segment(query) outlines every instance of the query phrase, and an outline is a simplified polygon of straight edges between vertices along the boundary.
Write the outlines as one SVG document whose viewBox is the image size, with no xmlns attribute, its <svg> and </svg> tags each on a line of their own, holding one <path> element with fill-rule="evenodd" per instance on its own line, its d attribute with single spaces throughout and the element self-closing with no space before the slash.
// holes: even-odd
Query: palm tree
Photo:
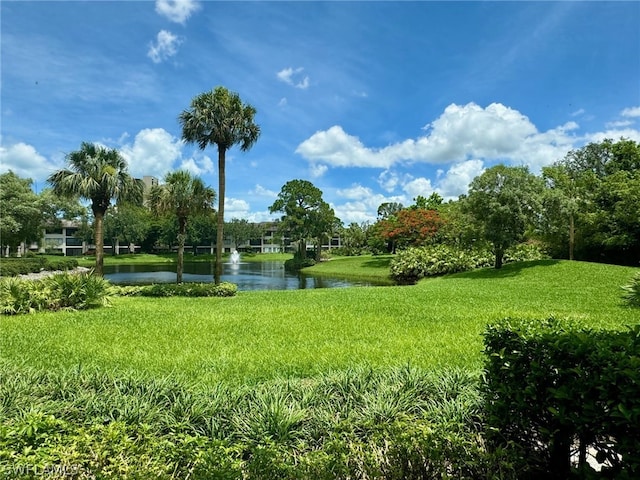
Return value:
<svg viewBox="0 0 640 480">
<path fill-rule="evenodd" d="M 52 186 L 54 193 L 62 197 L 69 198 L 79 197 L 91 201 L 91 207 L 94 218 L 94 234 L 96 246 L 96 258 L 95 275 L 103 276 L 103 259 L 104 255 L 103 224 L 104 216 L 112 201 L 123 202 L 141 203 L 143 195 L 143 182 L 130 176 L 127 171 L 127 163 L 116 149 L 110 149 L 83 141 L 80 150 L 71 152 L 66 157 L 69 168 L 56 171 L 46 179 Z"/>
<path fill-rule="evenodd" d="M 225 188 L 225 163 L 226 151 L 234 145 L 239 145 L 242 151 L 248 151 L 256 142 L 260 134 L 260 127 L 254 123 L 255 108 L 247 104 L 243 104 L 238 94 L 230 91 L 223 87 L 219 86 L 211 91 L 200 94 L 193 99 L 189 109 L 182 112 L 178 117 L 182 127 L 182 138 L 189 143 L 197 143 L 200 149 L 204 150 L 208 145 L 216 145 L 218 149 L 218 167 L 219 173 L 218 196 L 218 211 L 216 241 L 216 268 L 215 282 L 219 284 L 222 265 L 224 214 Z"/>
<path fill-rule="evenodd" d="M 174 215 L 178 222 L 178 238 L 177 283 L 182 283 L 184 260 L 184 246 L 187 233 L 187 225 L 189 217 L 195 215 L 212 211 L 216 193 L 209 187 L 205 186 L 200 178 L 192 176 L 188 171 L 179 170 L 166 174 L 165 183 L 161 185 L 153 186 L 149 194 L 148 202 L 152 211 L 157 214 L 165 214 Z"/>
</svg>

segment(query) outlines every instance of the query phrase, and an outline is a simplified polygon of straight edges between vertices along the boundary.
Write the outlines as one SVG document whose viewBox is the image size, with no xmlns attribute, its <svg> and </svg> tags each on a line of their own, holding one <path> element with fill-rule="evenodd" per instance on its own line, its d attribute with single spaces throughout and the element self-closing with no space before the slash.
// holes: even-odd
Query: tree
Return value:
<svg viewBox="0 0 640 480">
<path fill-rule="evenodd" d="M 241 244 L 253 239 L 262 237 L 263 229 L 257 224 L 248 222 L 246 219 L 241 219 L 233 218 L 230 222 L 225 224 L 225 230 L 227 237 L 231 239 L 235 249 L 237 250 Z"/>
<path fill-rule="evenodd" d="M 568 243 L 568 253 L 570 261 L 574 259 L 574 255 L 576 232 L 576 219 L 586 199 L 584 195 L 585 191 L 581 186 L 580 175 L 575 171 L 568 168 L 562 164 L 543 167 L 543 176 L 546 186 L 542 199 L 542 213 L 541 218 L 543 235 L 548 239 L 557 238 L 556 242 Z"/>
<path fill-rule="evenodd" d="M 443 202 L 443 197 L 436 192 L 434 192 L 427 198 L 419 194 L 414 200 L 414 204 L 408 208 L 416 209 L 433 210 L 437 210 Z"/>
<path fill-rule="evenodd" d="M 433 239 L 444 222 L 439 215 L 437 211 L 420 208 L 410 208 L 399 211 L 394 218 L 380 221 L 381 227 L 380 233 L 385 238 L 391 241 L 399 247 L 420 246 L 430 243 Z"/>
<path fill-rule="evenodd" d="M 318 208 L 309 212 L 311 228 L 310 233 L 311 237 L 315 239 L 315 256 L 316 261 L 320 261 L 321 257 L 321 248 L 323 241 L 326 237 L 330 237 L 342 227 L 342 222 L 335 215 L 335 211 L 324 201 L 320 203 Z"/>
<path fill-rule="evenodd" d="M 83 217 L 87 215 L 87 208 L 80 204 L 78 197 L 65 198 L 55 194 L 51 188 L 44 188 L 38 195 L 46 226 L 60 226 L 61 220 L 76 221 L 80 221 Z"/>
<path fill-rule="evenodd" d="M 527 167 L 508 167 L 501 164 L 488 169 L 471 182 L 468 196 L 465 201 L 466 207 L 481 227 L 481 233 L 486 240 L 492 244 L 495 257 L 495 268 L 499 270 L 502 266 L 504 253 L 507 248 L 522 239 L 526 228 L 533 220 L 535 215 L 539 210 L 539 199 L 542 189 L 541 179 L 530 173 Z"/>
<path fill-rule="evenodd" d="M 120 242 L 124 242 L 131 250 L 131 246 L 143 240 L 146 236 L 151 224 L 151 218 L 148 210 L 143 207 L 132 205 L 124 204 L 110 210 L 105 216 L 104 225 L 105 237 L 112 240 L 112 249 L 114 255 L 118 254 L 116 246 Z M 133 253 L 130 249 L 130 253 Z"/>
<path fill-rule="evenodd" d="M 11 171 L 0 175 L 0 242 L 3 248 L 7 247 L 15 248 L 22 242 L 29 243 L 40 239 L 43 217 L 38 197 L 31 188 L 32 180 L 21 178 Z"/>
<path fill-rule="evenodd" d="M 398 202 L 387 202 L 380 205 L 377 210 L 377 216 L 379 220 L 386 219 L 395 215 L 404 208 L 402 204 Z"/>
<path fill-rule="evenodd" d="M 215 210 L 211 209 L 206 212 L 195 215 L 189 222 L 188 235 L 188 242 L 190 242 L 192 246 L 194 255 L 197 255 L 197 245 L 210 245 L 212 250 L 213 245 L 216 235 L 217 226 L 216 228 L 217 219 Z"/>
<path fill-rule="evenodd" d="M 333 211 L 322 198 L 322 191 L 306 180 L 291 180 L 284 185 L 276 200 L 269 208 L 270 213 L 280 212 L 284 213 L 279 224 L 279 231 L 289 236 L 291 240 L 298 243 L 297 258 L 302 259 L 306 257 L 306 239 L 316 239 L 321 232 L 326 233 L 334 226 L 334 218 Z"/>
<path fill-rule="evenodd" d="M 569 258 L 577 257 L 583 259 L 631 264 L 636 264 L 640 259 L 640 219 L 637 207 L 639 195 L 638 184 L 640 177 L 640 144 L 623 138 L 616 142 L 606 139 L 598 143 L 590 143 L 576 150 L 572 150 L 561 160 L 542 170 L 547 186 L 544 197 L 541 230 L 546 241 L 557 251 L 569 244 Z"/>
<path fill-rule="evenodd" d="M 164 184 L 152 187 L 148 199 L 151 210 L 157 215 L 165 214 L 174 216 L 178 223 L 178 229 L 177 238 L 178 242 L 177 283 L 182 283 L 184 263 L 184 247 L 187 234 L 187 226 L 190 217 L 212 210 L 215 199 L 215 192 L 209 187 L 205 186 L 201 179 L 193 176 L 186 170 L 179 170 L 167 174 Z"/>
<path fill-rule="evenodd" d="M 182 112 L 179 117 L 179 121 L 182 127 L 182 138 L 189 143 L 195 143 L 203 150 L 210 145 L 216 145 L 218 150 L 218 169 L 219 173 L 218 196 L 218 211 L 216 245 L 216 283 L 219 283 L 222 266 L 222 256 L 224 232 L 225 171 L 225 163 L 226 151 L 234 145 L 239 145 L 242 151 L 248 151 L 256 142 L 260 134 L 260 127 L 253 121 L 256 113 L 255 108 L 248 104 L 243 104 L 238 94 L 219 86 L 209 92 L 202 93 L 193 99 L 189 109 Z"/>
<path fill-rule="evenodd" d="M 359 224 L 355 222 L 351 222 L 347 228 L 342 227 L 340 234 L 342 250 L 345 255 L 358 255 L 362 254 L 367 250 L 368 244 L 369 231 L 371 227 L 370 223 L 366 222 L 363 222 Z"/>
<path fill-rule="evenodd" d="M 104 217 L 113 199 L 117 202 L 129 201 L 133 203 L 141 203 L 143 195 L 143 182 L 130 176 L 127 171 L 127 164 L 118 151 L 89 143 L 83 141 L 80 150 L 72 152 L 66 156 L 69 169 L 63 169 L 54 173 L 48 178 L 48 182 L 52 185 L 54 193 L 67 198 L 80 197 L 90 201 L 94 220 L 94 229 L 96 248 L 96 260 L 95 275 L 103 276 L 103 260 L 104 252 L 103 225 Z"/>
</svg>

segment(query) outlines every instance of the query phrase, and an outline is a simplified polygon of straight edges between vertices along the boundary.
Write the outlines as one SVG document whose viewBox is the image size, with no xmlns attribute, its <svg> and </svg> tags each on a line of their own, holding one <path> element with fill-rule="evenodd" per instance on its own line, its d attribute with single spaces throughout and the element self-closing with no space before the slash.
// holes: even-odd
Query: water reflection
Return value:
<svg viewBox="0 0 640 480">
<path fill-rule="evenodd" d="M 258 262 L 243 262 L 237 263 L 224 263 L 221 281 L 235 283 L 240 291 L 261 290 L 283 290 L 348 287 L 353 286 L 366 286 L 389 285 L 385 283 L 363 280 L 348 280 L 323 276 L 319 277 L 297 272 L 291 272 L 285 271 L 283 262 L 276 261 Z M 112 283 L 123 285 L 135 285 L 157 283 L 172 283 L 176 281 L 176 264 L 147 264 L 145 265 L 120 265 L 104 267 L 104 277 Z M 213 263 L 202 263 L 188 263 L 184 265 L 183 282 L 213 282 L 215 268 Z"/>
</svg>

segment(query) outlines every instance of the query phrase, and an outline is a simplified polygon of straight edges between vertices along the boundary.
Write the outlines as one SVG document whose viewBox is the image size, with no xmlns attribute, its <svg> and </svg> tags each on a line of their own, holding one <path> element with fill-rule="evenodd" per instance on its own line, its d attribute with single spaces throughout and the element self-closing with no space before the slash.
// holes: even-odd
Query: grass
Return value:
<svg viewBox="0 0 640 480">
<path fill-rule="evenodd" d="M 561 261 L 540 261 L 508 265 L 499 271 L 488 269 L 425 280 L 413 286 L 373 287 L 285 291 L 243 292 L 232 298 L 116 298 L 113 307 L 84 312 L 41 313 L 27 316 L 0 318 L 0 358 L 5 362 L 53 371 L 82 368 L 141 375 L 156 378 L 175 376 L 212 385 L 219 382 L 248 385 L 283 377 L 301 378 L 354 367 L 388 368 L 406 365 L 427 369 L 457 367 L 471 371 L 479 370 L 482 363 L 482 333 L 487 324 L 504 317 L 546 318 L 552 315 L 570 318 L 594 327 L 615 328 L 640 322 L 640 309 L 631 309 L 622 300 L 620 286 L 627 283 L 638 269 L 598 264 Z M 355 271 L 355 262 L 360 261 L 364 268 L 376 269 L 376 259 L 347 259 L 350 268 L 339 267 L 337 259 L 334 268 Z"/>
<path fill-rule="evenodd" d="M 377 280 L 383 280 L 387 279 L 391 282 L 389 274 L 389 267 L 393 255 L 381 255 L 377 256 L 367 255 L 362 256 L 346 257 L 334 257 L 327 261 L 321 262 L 312 267 L 309 267 L 303 270 L 314 275 L 326 275 L 334 277 L 357 278 L 373 278 Z"/>
</svg>

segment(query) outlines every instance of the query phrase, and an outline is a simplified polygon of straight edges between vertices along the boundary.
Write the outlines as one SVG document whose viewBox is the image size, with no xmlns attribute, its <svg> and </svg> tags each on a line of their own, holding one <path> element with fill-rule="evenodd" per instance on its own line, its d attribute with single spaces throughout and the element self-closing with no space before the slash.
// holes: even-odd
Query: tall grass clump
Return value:
<svg viewBox="0 0 640 480">
<path fill-rule="evenodd" d="M 0 279 L 0 312 L 9 315 L 32 313 L 43 310 L 59 310 L 64 309 L 81 310 L 103 306 L 108 304 L 110 296 L 110 282 L 89 273 L 74 274 L 66 272 L 53 275 L 37 280 L 31 280 L 12 278 Z"/>
<path fill-rule="evenodd" d="M 640 307 L 640 273 L 637 273 L 630 281 L 630 282 L 622 287 L 623 291 L 623 298 L 631 305 L 636 307 Z"/>
</svg>

